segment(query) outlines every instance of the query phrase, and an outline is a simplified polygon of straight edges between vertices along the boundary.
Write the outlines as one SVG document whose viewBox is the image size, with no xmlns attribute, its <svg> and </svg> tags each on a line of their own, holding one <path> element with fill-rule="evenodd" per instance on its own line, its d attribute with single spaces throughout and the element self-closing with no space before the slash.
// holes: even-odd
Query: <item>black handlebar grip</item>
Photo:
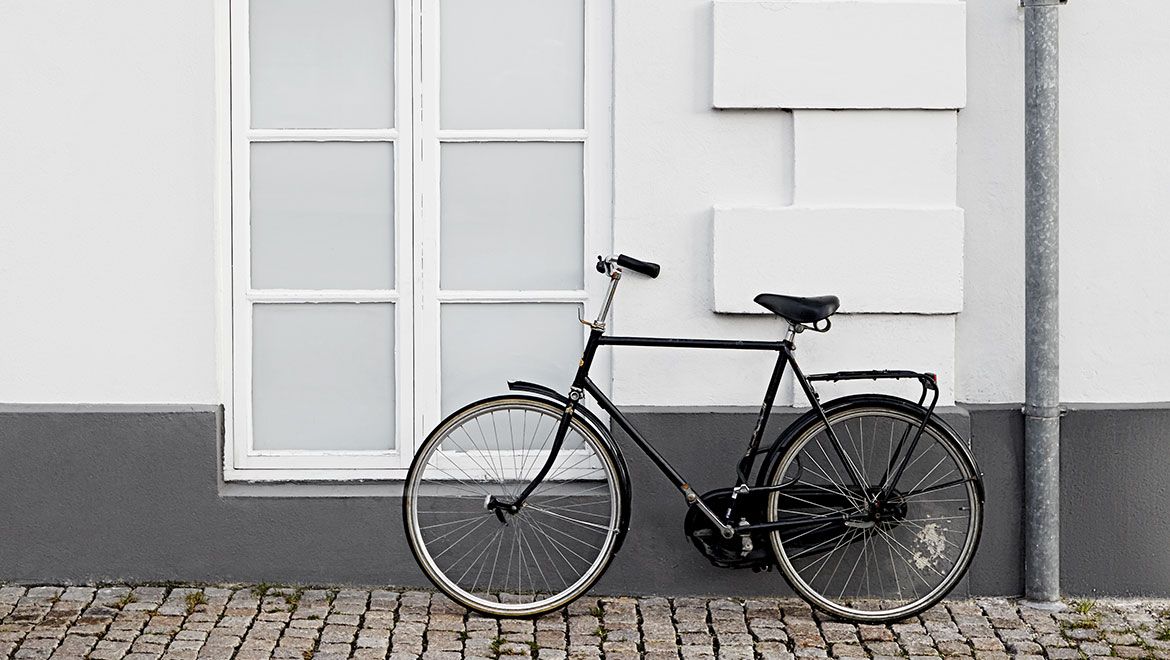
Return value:
<svg viewBox="0 0 1170 660">
<path fill-rule="evenodd" d="M 658 264 L 650 262 L 646 262 L 624 255 L 618 255 L 616 262 L 618 266 L 629 269 L 647 276 L 651 278 L 656 278 L 659 274 L 661 269 Z"/>
</svg>

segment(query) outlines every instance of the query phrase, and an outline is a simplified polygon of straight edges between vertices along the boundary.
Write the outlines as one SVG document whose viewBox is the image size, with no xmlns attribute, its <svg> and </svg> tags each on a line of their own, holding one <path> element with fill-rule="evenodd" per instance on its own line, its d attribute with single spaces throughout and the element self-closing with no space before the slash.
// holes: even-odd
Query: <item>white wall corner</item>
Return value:
<svg viewBox="0 0 1170 660">
<path fill-rule="evenodd" d="M 966 104 L 966 3 L 958 0 L 923 0 L 882 2 L 847 0 L 715 0 L 713 8 L 713 105 L 717 108 L 812 108 L 835 109 L 892 108 L 957 109 Z"/>
<path fill-rule="evenodd" d="M 772 208 L 715 208 L 713 216 L 713 274 L 715 311 L 723 313 L 769 313 L 752 301 L 760 291 L 804 296 L 830 294 L 841 297 L 841 313 L 952 314 L 961 311 L 963 296 L 963 210 L 958 208 L 862 207 L 792 207 Z"/>
</svg>

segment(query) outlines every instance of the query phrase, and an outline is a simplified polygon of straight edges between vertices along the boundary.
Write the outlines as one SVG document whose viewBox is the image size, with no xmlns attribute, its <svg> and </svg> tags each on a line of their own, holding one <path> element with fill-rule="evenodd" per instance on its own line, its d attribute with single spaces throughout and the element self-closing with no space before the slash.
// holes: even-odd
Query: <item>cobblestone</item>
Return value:
<svg viewBox="0 0 1170 660">
<path fill-rule="evenodd" d="M 1004 660 L 1050 660 L 1117 657 L 1170 659 L 1170 601 L 1079 601 L 1060 613 L 1029 609 L 1007 599 L 952 600 L 916 618 L 891 625 L 855 625 L 833 620 L 792 599 L 584 597 L 561 611 L 532 620 L 497 620 L 468 612 L 440 594 L 424 591 L 301 588 L 236 585 L 212 586 L 0 586 L 0 660 L 441 660 L 520 658 L 543 660 L 692 660 L 794 660 L 798 658 L 877 658 Z"/>
</svg>

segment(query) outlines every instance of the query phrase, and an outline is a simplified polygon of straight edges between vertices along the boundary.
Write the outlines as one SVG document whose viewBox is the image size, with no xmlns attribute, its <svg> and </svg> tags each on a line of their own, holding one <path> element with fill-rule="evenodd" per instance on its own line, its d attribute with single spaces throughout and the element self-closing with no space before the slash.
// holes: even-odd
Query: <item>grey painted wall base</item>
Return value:
<svg viewBox="0 0 1170 660">
<path fill-rule="evenodd" d="M 426 586 L 405 545 L 393 486 L 367 486 L 342 492 L 331 486 L 241 487 L 220 484 L 220 409 L 213 406 L 134 407 L 0 406 L 0 580 L 23 582 L 160 581 L 169 580 Z M 1080 406 L 1063 418 L 1062 579 L 1065 594 L 1168 596 L 1170 587 L 1170 404 L 1128 407 Z M 635 484 L 632 527 L 626 545 L 597 589 L 598 593 L 755 594 L 789 593 L 779 574 L 715 569 L 684 540 L 681 528 L 685 507 L 678 493 L 622 438 Z M 961 593 L 1012 595 L 1021 593 L 1022 422 L 1018 406 L 970 406 L 948 409 L 944 416 L 963 434 L 969 433 L 987 483 L 987 514 L 982 545 Z M 701 492 L 727 484 L 755 418 L 749 411 L 642 411 L 630 416 Z M 772 416 L 773 431 L 791 420 L 796 413 L 787 409 Z"/>
</svg>

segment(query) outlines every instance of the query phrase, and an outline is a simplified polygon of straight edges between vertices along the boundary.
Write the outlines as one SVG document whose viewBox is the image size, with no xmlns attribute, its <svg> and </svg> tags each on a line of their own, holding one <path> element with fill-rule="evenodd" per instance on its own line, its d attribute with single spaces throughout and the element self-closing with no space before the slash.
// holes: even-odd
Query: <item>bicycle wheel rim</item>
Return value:
<svg viewBox="0 0 1170 660">
<path fill-rule="evenodd" d="M 518 590 L 469 588 L 462 576 L 453 577 L 439 565 L 436 548 L 430 547 L 423 535 L 425 510 L 420 506 L 426 483 L 426 467 L 443 443 L 459 426 L 486 414 L 525 411 L 530 415 L 543 415 L 546 420 L 559 419 L 564 410 L 545 401 L 518 397 L 493 399 L 473 404 L 453 414 L 432 432 L 417 455 L 408 476 L 404 500 L 404 515 L 412 551 L 421 568 L 436 586 L 454 600 L 473 610 L 496 616 L 532 616 L 559 608 L 583 594 L 601 576 L 611 559 L 618 532 L 621 496 L 614 459 L 600 437 L 576 417 L 572 423 L 569 434 L 589 450 L 589 455 L 597 461 L 597 474 L 604 483 L 598 492 L 603 493 L 606 529 L 588 562 L 580 562 L 581 569 L 573 579 L 563 581 L 562 588 Z M 562 460 L 569 450 L 565 448 L 544 482 L 533 492 L 528 505 L 510 522 L 533 534 L 543 529 L 545 534 L 549 533 L 550 522 L 526 519 L 525 515 L 541 507 L 541 497 L 552 489 L 566 487 L 565 478 L 557 480 L 558 468 L 575 458 Z M 543 461 L 532 457 L 517 483 L 527 483 L 536 473 Z M 549 541 L 546 535 L 544 542 L 548 558 L 555 563 L 557 556 L 564 557 L 569 550 L 557 551 L 557 540 Z M 540 542 L 529 535 L 527 539 L 530 555 L 541 551 Z M 553 492 L 553 500 L 567 497 Z M 499 461 L 494 464 L 502 468 L 507 461 Z M 561 549 L 568 541 L 561 535 Z M 521 539 L 521 557 L 525 542 Z M 509 490 L 514 494 L 519 487 Z M 486 460 L 480 466 L 486 469 Z"/>
<path fill-rule="evenodd" d="M 790 551 L 781 530 L 771 532 L 770 537 L 776 559 L 785 578 L 799 594 L 818 609 L 838 617 L 859 622 L 890 622 L 913 616 L 929 608 L 946 596 L 964 575 L 977 547 L 982 525 L 982 508 L 978 493 L 978 473 L 956 438 L 943 429 L 932 424 L 926 427 L 911 462 L 928 454 L 921 450 L 921 443 L 930 440 L 951 462 L 962 483 L 948 487 L 952 492 L 945 497 L 966 505 L 954 508 L 966 512 L 962 544 L 955 543 L 946 536 L 954 530 L 931 528 L 914 518 L 904 519 L 915 523 L 906 526 L 904 531 L 913 530 L 939 547 L 953 547 L 953 556 L 945 573 L 934 571 L 941 577 L 919 592 L 911 572 L 902 574 L 912 586 L 913 598 L 907 599 L 903 592 L 903 585 L 897 583 L 899 561 L 913 561 L 923 568 L 929 566 L 908 547 L 891 536 L 896 531 L 873 535 L 886 544 L 898 594 L 896 599 L 877 597 L 844 597 L 840 591 L 833 598 L 823 593 L 834 579 L 829 576 L 820 587 L 814 585 L 819 575 L 808 576 L 805 571 L 812 563 L 799 567 L 793 561 L 803 550 L 794 546 Z M 827 415 L 836 432 L 840 422 L 877 417 L 893 419 L 915 430 L 922 419 L 897 408 L 871 405 L 850 408 Z M 770 479 L 773 485 L 787 483 L 785 478 L 804 450 L 818 437 L 826 438 L 824 422 L 818 421 L 795 439 Z M 852 570 L 842 586 L 842 592 L 847 590 L 852 573 L 867 552 L 863 548 L 848 562 L 844 553 L 837 559 L 837 566 L 843 565 Z M 768 517 L 775 521 L 781 493 L 773 491 L 768 500 Z M 833 550 L 855 544 L 860 538 L 834 535 Z M 849 604 L 862 602 L 879 604 L 877 608 L 859 607 Z M 838 438 L 845 448 L 853 438 Z M 902 604 L 885 607 L 892 600 Z M 792 542 L 797 534 L 791 534 L 787 540 Z M 826 559 L 825 566 L 834 560 Z"/>
</svg>

